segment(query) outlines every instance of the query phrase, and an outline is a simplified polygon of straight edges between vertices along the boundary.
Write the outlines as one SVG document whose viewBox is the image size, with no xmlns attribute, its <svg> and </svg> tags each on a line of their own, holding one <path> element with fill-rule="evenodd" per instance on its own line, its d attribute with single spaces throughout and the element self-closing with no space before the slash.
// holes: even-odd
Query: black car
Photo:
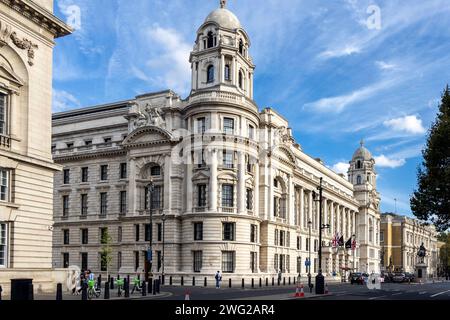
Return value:
<svg viewBox="0 0 450 320">
<path fill-rule="evenodd" d="M 415 278 L 415 275 L 412 273 L 405 273 L 405 280 L 403 281 L 408 282 L 413 282 Z"/>
<path fill-rule="evenodd" d="M 349 276 L 351 284 L 353 285 L 354 283 L 362 285 L 364 284 L 364 279 L 363 274 L 358 272 L 359 273 L 353 273 Z"/>
</svg>

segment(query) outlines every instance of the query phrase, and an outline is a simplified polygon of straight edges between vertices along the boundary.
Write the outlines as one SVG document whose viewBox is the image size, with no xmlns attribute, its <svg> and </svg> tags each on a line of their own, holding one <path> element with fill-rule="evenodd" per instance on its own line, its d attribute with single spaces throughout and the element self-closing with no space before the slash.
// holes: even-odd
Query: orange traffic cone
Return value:
<svg viewBox="0 0 450 320">
<path fill-rule="evenodd" d="M 300 287 L 299 289 L 299 286 L 297 286 L 296 290 L 295 297 L 297 297 L 301 298 L 305 296 L 304 294 L 304 290 L 303 283 Z M 298 290 L 300 289 L 300 291 Z"/>
<path fill-rule="evenodd" d="M 187 290 L 185 293 L 185 300 L 190 300 L 190 292 Z"/>
</svg>

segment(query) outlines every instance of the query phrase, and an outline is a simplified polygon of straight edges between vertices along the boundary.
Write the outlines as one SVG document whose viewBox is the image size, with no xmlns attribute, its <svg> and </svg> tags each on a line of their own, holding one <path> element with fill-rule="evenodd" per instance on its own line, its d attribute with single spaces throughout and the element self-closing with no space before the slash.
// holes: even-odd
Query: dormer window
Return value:
<svg viewBox="0 0 450 320">
<path fill-rule="evenodd" d="M 224 76 L 225 74 L 225 79 L 226 81 L 230 81 L 231 80 L 230 71 L 230 67 L 229 65 L 225 65 Z"/>
<path fill-rule="evenodd" d="M 214 39 L 215 40 L 212 32 L 210 32 L 212 31 L 208 32 L 207 43 L 207 48 L 211 48 L 214 47 L 214 41 L 215 43 Z"/>
<path fill-rule="evenodd" d="M 207 83 L 211 83 L 214 82 L 214 67 L 215 66 L 212 65 L 208 66 L 207 71 Z"/>
<path fill-rule="evenodd" d="M 244 55 L 244 44 L 242 40 L 243 39 L 240 39 L 239 44 L 239 53 L 242 55 Z"/>
</svg>

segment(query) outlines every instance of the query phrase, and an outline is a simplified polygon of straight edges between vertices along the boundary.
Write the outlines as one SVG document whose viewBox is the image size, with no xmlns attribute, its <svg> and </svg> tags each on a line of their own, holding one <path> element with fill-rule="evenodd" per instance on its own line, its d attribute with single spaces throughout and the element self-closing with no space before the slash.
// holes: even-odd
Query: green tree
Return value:
<svg viewBox="0 0 450 320">
<path fill-rule="evenodd" d="M 111 237 L 107 228 L 103 228 L 101 234 L 101 257 L 102 271 L 106 271 L 107 273 L 106 279 L 107 278 L 108 280 L 109 274 L 109 268 L 111 264 L 113 258 L 112 255 L 112 250 L 111 246 L 112 242 L 112 237 Z"/>
<path fill-rule="evenodd" d="M 439 231 L 447 231 L 450 227 L 450 128 L 450 92 L 448 84 L 442 96 L 437 119 L 430 129 L 425 150 L 422 151 L 424 159 L 422 164 L 418 169 L 418 190 L 415 191 L 410 201 L 413 214 L 419 219 L 433 223 Z"/>
<path fill-rule="evenodd" d="M 445 243 L 440 249 L 440 260 L 442 267 L 445 271 L 449 270 L 450 264 L 450 233 L 442 233 L 438 236 L 438 240 Z"/>
</svg>

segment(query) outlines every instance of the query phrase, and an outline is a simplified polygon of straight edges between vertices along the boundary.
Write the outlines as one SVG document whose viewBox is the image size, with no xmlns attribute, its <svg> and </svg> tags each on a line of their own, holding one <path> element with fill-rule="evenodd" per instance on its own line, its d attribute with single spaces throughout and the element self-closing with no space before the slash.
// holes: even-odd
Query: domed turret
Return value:
<svg viewBox="0 0 450 320">
<path fill-rule="evenodd" d="M 373 157 L 371 153 L 368 149 L 364 147 L 364 141 L 361 141 L 360 146 L 355 152 L 352 159 L 355 160 L 359 159 L 365 161 L 369 161 L 373 159 Z"/>
<path fill-rule="evenodd" d="M 223 7 L 222 7 L 215 10 L 209 14 L 205 21 L 205 23 L 210 23 L 212 22 L 218 24 L 220 27 L 234 30 L 237 29 L 241 28 L 241 24 L 237 17 L 230 11 Z"/>
</svg>

